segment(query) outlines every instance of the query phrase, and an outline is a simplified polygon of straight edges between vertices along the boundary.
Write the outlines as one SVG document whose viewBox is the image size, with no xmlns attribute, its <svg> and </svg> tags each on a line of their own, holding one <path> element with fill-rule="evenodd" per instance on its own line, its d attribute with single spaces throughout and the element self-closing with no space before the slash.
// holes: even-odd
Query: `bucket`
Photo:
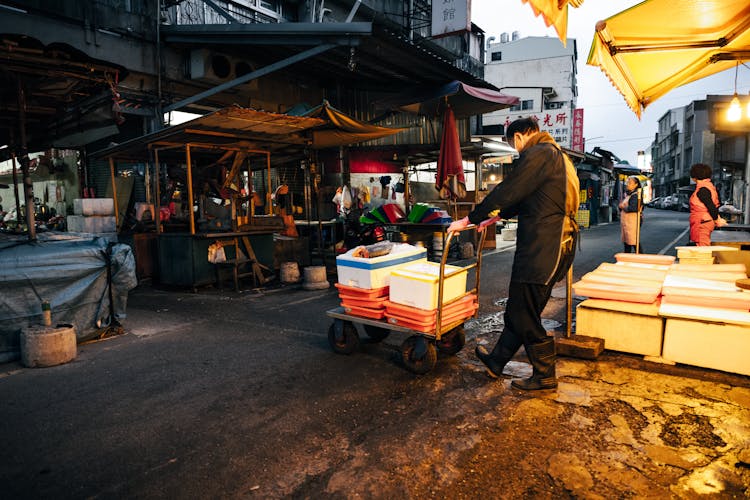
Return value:
<svg viewBox="0 0 750 500">
<path fill-rule="evenodd" d="M 295 283 L 299 282 L 300 278 L 300 274 L 299 267 L 297 262 L 291 261 L 293 262 L 283 262 L 280 267 L 280 279 L 282 283 Z"/>
<path fill-rule="evenodd" d="M 433 253 L 435 257 L 441 257 L 443 252 L 443 233 L 439 232 L 435 232 L 433 235 L 432 245 Z"/>
<path fill-rule="evenodd" d="M 31 326 L 23 329 L 20 336 L 20 347 L 22 364 L 27 367 L 48 367 L 66 363 L 75 359 L 77 352 L 77 340 L 74 327 L 70 325 L 58 325 L 57 327 L 47 326 Z"/>
<path fill-rule="evenodd" d="M 316 290 L 329 288 L 330 284 L 327 280 L 326 267 L 324 266 L 309 266 L 304 269 L 304 279 L 303 288 L 307 290 Z"/>
</svg>

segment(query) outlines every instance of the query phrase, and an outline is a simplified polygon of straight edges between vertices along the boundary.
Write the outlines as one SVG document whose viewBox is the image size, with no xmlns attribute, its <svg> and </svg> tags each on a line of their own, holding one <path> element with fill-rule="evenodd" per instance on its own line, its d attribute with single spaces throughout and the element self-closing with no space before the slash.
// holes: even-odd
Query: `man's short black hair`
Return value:
<svg viewBox="0 0 750 500">
<path fill-rule="evenodd" d="M 522 135 L 539 132 L 540 130 L 538 123 L 535 119 L 529 117 L 518 119 L 510 123 L 505 132 L 506 139 L 512 139 L 516 133 L 521 133 Z"/>
<path fill-rule="evenodd" d="M 699 180 L 707 179 L 711 177 L 712 171 L 711 167 L 708 164 L 698 163 L 691 166 L 690 171 L 690 177 Z"/>
</svg>

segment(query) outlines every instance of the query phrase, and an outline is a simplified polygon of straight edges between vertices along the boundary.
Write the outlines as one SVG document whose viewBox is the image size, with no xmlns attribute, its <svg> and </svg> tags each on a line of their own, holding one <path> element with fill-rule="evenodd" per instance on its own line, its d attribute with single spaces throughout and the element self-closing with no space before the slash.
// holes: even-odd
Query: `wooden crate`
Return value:
<svg viewBox="0 0 750 500">
<path fill-rule="evenodd" d="M 675 362 L 750 376 L 750 326 L 746 325 L 710 322 L 691 319 L 673 318 L 667 318 L 664 335 L 663 358 Z"/>
<path fill-rule="evenodd" d="M 604 349 L 657 357 L 661 356 L 664 325 L 664 319 L 659 316 L 659 308 L 658 301 L 652 304 L 643 304 L 597 299 L 589 299 L 580 303 L 576 310 L 576 335 L 582 335 L 604 339 Z"/>
</svg>

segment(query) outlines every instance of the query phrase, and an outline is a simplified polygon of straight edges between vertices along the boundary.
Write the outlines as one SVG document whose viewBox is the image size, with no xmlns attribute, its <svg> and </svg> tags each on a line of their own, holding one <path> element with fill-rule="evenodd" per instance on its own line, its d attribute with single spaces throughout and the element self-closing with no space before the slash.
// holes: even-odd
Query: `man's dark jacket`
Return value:
<svg viewBox="0 0 750 500">
<path fill-rule="evenodd" d="M 512 172 L 504 178 L 468 216 L 470 222 L 476 224 L 488 218 L 490 213 L 499 210 L 502 218 L 518 218 L 517 240 L 511 279 L 517 282 L 546 285 L 563 277 L 559 265 L 564 256 L 561 251 L 561 245 L 568 226 L 564 227 L 566 200 L 566 170 L 562 152 L 548 132 L 539 132 L 529 138 L 528 145 L 521 154 Z M 563 274 L 570 265 L 563 264 Z"/>
</svg>

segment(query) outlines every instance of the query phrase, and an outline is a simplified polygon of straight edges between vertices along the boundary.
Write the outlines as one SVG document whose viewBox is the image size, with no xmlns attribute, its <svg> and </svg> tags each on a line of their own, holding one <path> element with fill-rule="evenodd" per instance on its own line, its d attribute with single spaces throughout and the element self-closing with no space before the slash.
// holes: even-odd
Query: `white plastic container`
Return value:
<svg viewBox="0 0 750 500">
<path fill-rule="evenodd" d="M 436 310 L 438 303 L 438 285 L 440 264 L 426 261 L 405 266 L 393 271 L 390 281 L 389 298 L 391 302 L 406 305 L 425 310 Z M 443 303 L 449 302 L 465 294 L 466 290 L 467 270 L 456 266 L 446 265 L 443 286 Z"/>
<path fill-rule="evenodd" d="M 107 216 L 114 215 L 114 203 L 112 198 L 86 198 L 82 199 L 73 199 L 73 206 L 74 214 L 76 215 L 93 216 L 91 215 Z"/>
<path fill-rule="evenodd" d="M 337 266 L 338 282 L 344 285 L 360 288 L 369 289 L 381 288 L 389 285 L 391 272 L 411 263 L 422 261 L 426 262 L 426 249 L 406 244 L 394 245 L 394 249 L 390 254 L 379 257 L 369 258 L 353 257 L 347 254 L 341 255 L 336 257 Z"/>
</svg>

